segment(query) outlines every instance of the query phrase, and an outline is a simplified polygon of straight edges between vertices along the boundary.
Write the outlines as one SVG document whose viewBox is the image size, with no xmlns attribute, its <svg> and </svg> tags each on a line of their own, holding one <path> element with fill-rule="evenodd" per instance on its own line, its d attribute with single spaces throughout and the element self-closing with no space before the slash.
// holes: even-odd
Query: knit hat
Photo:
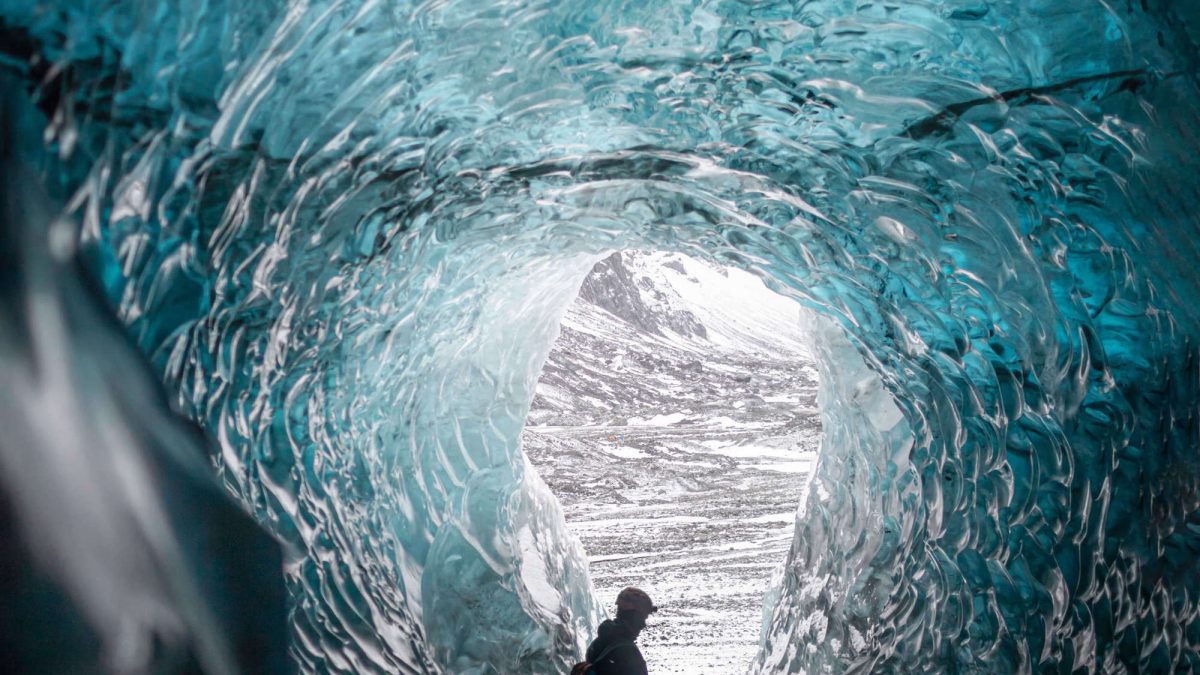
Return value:
<svg viewBox="0 0 1200 675">
<path fill-rule="evenodd" d="M 627 587 L 618 594 L 616 603 L 618 610 L 633 610 L 648 615 L 657 612 L 658 608 L 654 605 L 649 596 L 643 591 L 637 588 L 631 587 Z"/>
</svg>

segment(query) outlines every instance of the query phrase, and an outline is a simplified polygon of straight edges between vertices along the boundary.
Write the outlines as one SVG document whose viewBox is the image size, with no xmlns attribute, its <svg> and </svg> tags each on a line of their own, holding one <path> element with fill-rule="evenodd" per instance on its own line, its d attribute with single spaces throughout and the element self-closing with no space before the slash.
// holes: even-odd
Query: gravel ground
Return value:
<svg viewBox="0 0 1200 675">
<path fill-rule="evenodd" d="M 599 597 L 607 602 L 628 584 L 646 589 L 661 608 L 640 640 L 652 673 L 743 673 L 756 652 L 762 621 L 762 598 L 774 570 L 784 559 L 793 534 L 795 512 L 805 487 L 821 431 L 814 414 L 807 416 L 807 425 L 776 436 L 771 428 L 734 429 L 697 425 L 650 427 L 543 427 L 526 431 L 526 451 L 563 504 L 569 527 L 581 540 L 590 558 L 591 575 Z"/>
</svg>

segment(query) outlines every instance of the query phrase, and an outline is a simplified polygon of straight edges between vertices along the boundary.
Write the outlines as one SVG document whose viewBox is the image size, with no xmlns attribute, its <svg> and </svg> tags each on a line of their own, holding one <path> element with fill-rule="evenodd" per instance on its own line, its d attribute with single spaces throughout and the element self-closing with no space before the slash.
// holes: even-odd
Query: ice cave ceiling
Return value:
<svg viewBox="0 0 1200 675">
<path fill-rule="evenodd" d="M 165 386 L 171 404 L 207 432 L 219 480 L 285 547 L 291 658 L 303 672 L 552 673 L 575 659 L 598 613 L 579 546 L 567 537 L 557 504 L 525 461 L 517 439 L 560 315 L 594 260 L 624 247 L 674 250 L 751 270 L 819 315 L 825 439 L 805 519 L 799 523 L 781 586 L 767 593 L 769 620 L 753 670 L 765 672 L 1195 672 L 1200 669 L 1200 429 L 1198 425 L 1197 58 L 1200 6 L 1186 0 L 863 0 L 311 1 L 137 0 L 115 2 L 0 0 L 0 80 L 5 92 L 5 272 L 0 317 L 5 383 L 1 447 L 5 508 L 95 637 L 78 642 L 126 672 L 172 672 L 167 648 L 118 649 L 131 644 L 173 644 L 211 673 L 250 669 L 229 625 L 202 620 L 221 598 L 199 552 L 152 545 L 193 536 L 173 490 L 164 494 L 169 523 L 124 487 L 165 482 L 161 472 L 134 473 L 126 466 L 171 450 L 168 436 L 142 433 L 153 405 L 101 406 L 112 394 L 67 375 L 100 369 L 115 392 L 140 372 L 113 368 L 95 338 L 115 331 L 97 318 L 60 341 L 49 297 L 82 304 L 71 250 Z M 67 551 L 87 559 L 99 539 L 47 533 L 46 495 L 68 515 L 91 503 L 164 577 L 153 617 L 134 576 L 100 574 L 113 556 L 60 565 Z M 29 417 L 23 399 L 82 405 L 125 470 L 90 474 L 91 490 L 72 489 L 72 453 L 98 452 L 60 433 L 85 417 Z"/>
</svg>

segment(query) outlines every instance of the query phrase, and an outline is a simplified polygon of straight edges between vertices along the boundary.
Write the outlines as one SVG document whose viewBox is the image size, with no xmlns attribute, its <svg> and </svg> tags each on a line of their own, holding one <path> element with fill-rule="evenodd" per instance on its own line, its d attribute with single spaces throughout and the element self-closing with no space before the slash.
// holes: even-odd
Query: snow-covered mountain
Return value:
<svg viewBox="0 0 1200 675">
<path fill-rule="evenodd" d="M 748 272 L 717 267 L 677 254 L 621 252 L 597 263 L 562 322 L 562 331 L 543 370 L 523 438 L 526 454 L 562 502 L 570 527 L 587 549 L 598 595 L 607 602 L 626 584 L 645 588 L 662 608 L 640 640 L 652 673 L 734 673 L 744 671 L 756 648 L 761 620 L 761 599 L 773 570 L 783 559 L 821 433 L 816 406 L 816 372 L 803 339 L 799 305 L 774 293 Z"/>
<path fill-rule="evenodd" d="M 747 405 L 757 412 L 772 405 L 764 397 L 797 390 L 816 381 L 810 354 L 802 339 L 800 307 L 793 301 L 768 290 L 758 278 L 741 270 L 719 267 L 673 253 L 620 251 L 597 263 L 562 322 L 562 330 L 540 378 L 529 420 L 532 425 L 628 424 L 669 415 L 694 422 L 737 413 Z"/>
</svg>

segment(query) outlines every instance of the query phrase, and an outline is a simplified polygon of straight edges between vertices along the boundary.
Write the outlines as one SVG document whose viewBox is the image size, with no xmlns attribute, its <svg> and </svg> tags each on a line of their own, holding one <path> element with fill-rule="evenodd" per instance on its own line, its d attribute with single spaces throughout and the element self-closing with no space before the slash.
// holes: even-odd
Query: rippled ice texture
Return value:
<svg viewBox="0 0 1200 675">
<path fill-rule="evenodd" d="M 294 655 L 307 672 L 549 672 L 575 659 L 597 615 L 581 552 L 517 443 L 534 384 L 563 312 L 592 262 L 615 248 L 664 248 L 750 269 L 820 314 L 826 437 L 815 483 L 778 587 L 771 595 L 756 671 L 1184 671 L 1200 668 L 1197 394 L 1197 50 L 1200 10 L 1185 0 L 954 0 L 381 2 L 172 0 L 116 3 L 3 0 L 5 69 L 23 78 L 44 113 L 45 177 L 83 228 L 85 251 L 122 319 L 187 410 L 220 440 L 215 461 L 230 490 L 296 551 L 290 571 Z"/>
</svg>

